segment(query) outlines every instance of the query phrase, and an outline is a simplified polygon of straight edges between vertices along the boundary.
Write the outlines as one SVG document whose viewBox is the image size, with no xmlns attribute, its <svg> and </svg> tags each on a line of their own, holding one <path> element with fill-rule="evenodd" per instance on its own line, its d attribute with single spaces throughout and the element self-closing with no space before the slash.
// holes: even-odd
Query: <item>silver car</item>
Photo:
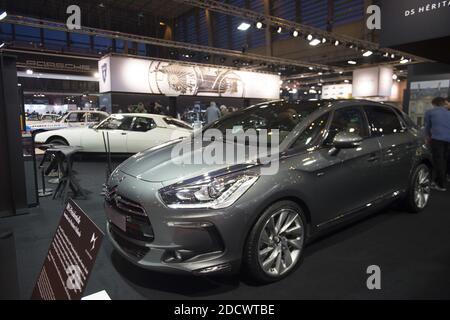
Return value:
<svg viewBox="0 0 450 320">
<path fill-rule="evenodd" d="M 244 271 L 255 280 L 262 283 L 277 281 L 294 271 L 301 262 L 305 246 L 310 240 L 334 228 L 376 211 L 396 201 L 402 203 L 406 210 L 416 213 L 422 211 L 430 201 L 431 159 L 423 137 L 416 127 L 404 113 L 389 105 L 357 100 L 288 103 L 281 101 L 259 104 L 226 116 L 205 129 L 219 130 L 252 129 L 273 131 L 278 130 L 280 138 L 278 158 L 278 170 L 274 175 L 262 174 L 262 169 L 271 164 L 260 160 L 233 164 L 203 164 L 181 165 L 174 160 L 173 151 L 181 142 L 176 141 L 135 155 L 119 166 L 110 177 L 105 204 L 107 216 L 107 232 L 116 250 L 129 261 L 144 268 L 165 272 L 187 272 L 198 275 L 204 275 Z M 223 140 L 223 146 L 243 143 Z M 213 141 L 203 142 L 200 149 L 204 150 Z"/>
</svg>

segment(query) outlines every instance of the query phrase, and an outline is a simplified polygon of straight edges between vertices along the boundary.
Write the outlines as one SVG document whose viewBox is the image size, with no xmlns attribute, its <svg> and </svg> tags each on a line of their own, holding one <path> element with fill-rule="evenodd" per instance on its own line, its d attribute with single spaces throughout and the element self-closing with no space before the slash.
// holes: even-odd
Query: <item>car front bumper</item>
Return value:
<svg viewBox="0 0 450 320">
<path fill-rule="evenodd" d="M 107 217 L 107 233 L 115 249 L 126 259 L 136 265 L 151 270 L 173 273 L 191 273 L 201 275 L 224 273 L 235 273 L 239 271 L 243 247 L 248 231 L 248 220 L 252 216 L 248 208 L 237 206 L 223 210 L 179 210 L 167 208 L 159 198 L 158 192 L 163 184 L 144 181 L 117 171 L 111 178 L 109 184 L 109 193 L 106 198 L 105 205 L 105 210 Z"/>
</svg>

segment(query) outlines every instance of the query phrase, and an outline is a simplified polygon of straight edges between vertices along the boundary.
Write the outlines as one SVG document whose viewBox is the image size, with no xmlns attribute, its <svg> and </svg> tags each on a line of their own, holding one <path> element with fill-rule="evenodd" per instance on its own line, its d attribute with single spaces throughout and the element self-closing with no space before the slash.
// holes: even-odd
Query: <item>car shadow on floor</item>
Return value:
<svg viewBox="0 0 450 320">
<path fill-rule="evenodd" d="M 145 290 L 155 290 L 177 294 L 189 297 L 205 297 L 234 290 L 239 286 L 240 282 L 238 276 L 228 276 L 202 277 L 190 275 L 180 275 L 168 274 L 146 270 L 134 265 L 122 257 L 116 250 L 111 251 L 111 260 L 114 267 L 119 274 L 137 291 L 145 297 L 150 297 L 150 293 Z"/>
<path fill-rule="evenodd" d="M 259 287 L 262 285 L 252 282 L 243 275 L 206 277 L 200 277 L 189 275 L 179 275 L 167 274 L 146 270 L 136 266 L 124 259 L 114 249 L 111 253 L 111 260 L 114 267 L 124 280 L 144 297 L 150 297 L 153 295 L 147 290 L 155 290 L 184 296 L 193 298 L 206 297 L 235 290 L 242 284 L 251 287 Z M 305 257 L 311 256 L 316 252 L 327 248 L 349 239 L 357 234 L 364 233 L 383 221 L 391 218 L 396 215 L 406 214 L 392 207 L 389 207 L 379 212 L 372 214 L 351 223 L 343 227 L 333 230 L 311 242 L 305 249 Z"/>
</svg>

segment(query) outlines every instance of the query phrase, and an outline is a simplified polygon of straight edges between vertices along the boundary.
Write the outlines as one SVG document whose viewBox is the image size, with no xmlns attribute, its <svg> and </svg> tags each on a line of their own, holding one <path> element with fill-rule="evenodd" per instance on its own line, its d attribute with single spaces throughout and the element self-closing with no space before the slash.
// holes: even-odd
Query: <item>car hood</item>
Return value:
<svg viewBox="0 0 450 320">
<path fill-rule="evenodd" d="M 250 161 L 247 149 L 245 154 L 248 161 L 235 161 L 235 163 L 222 163 L 225 161 L 219 161 L 213 164 L 207 164 L 202 161 L 196 162 L 191 160 L 197 156 L 208 153 L 208 146 L 213 147 L 212 142 L 202 142 L 198 143 L 187 141 L 179 141 L 160 146 L 137 154 L 130 158 L 120 165 L 118 169 L 122 172 L 126 174 L 148 182 L 161 182 L 165 185 L 196 177 L 212 172 L 232 167 L 232 166 L 244 163 L 253 164 L 257 162 L 256 157 Z M 236 145 L 231 142 L 215 143 L 214 147 L 222 149 L 224 156 L 227 146 L 232 147 Z"/>
</svg>

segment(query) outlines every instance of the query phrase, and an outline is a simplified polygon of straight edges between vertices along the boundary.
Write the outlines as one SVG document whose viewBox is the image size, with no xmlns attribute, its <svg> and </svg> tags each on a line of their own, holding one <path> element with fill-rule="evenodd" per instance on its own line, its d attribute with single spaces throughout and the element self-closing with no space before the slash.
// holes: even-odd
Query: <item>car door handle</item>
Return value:
<svg viewBox="0 0 450 320">
<path fill-rule="evenodd" d="M 124 136 L 128 134 L 124 132 L 120 134 Z"/>
</svg>

